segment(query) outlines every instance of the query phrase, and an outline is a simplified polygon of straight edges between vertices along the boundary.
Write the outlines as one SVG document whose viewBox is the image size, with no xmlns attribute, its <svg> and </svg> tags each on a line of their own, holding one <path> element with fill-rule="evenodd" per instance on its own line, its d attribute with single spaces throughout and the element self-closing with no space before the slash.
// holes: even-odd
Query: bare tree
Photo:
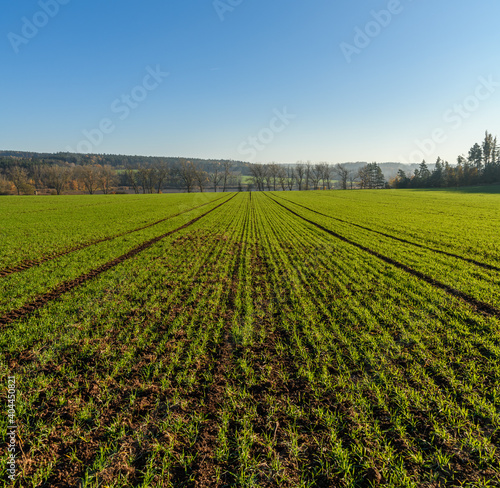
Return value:
<svg viewBox="0 0 500 488">
<path fill-rule="evenodd" d="M 140 186 L 142 187 L 143 193 L 148 193 L 152 194 L 157 186 L 158 177 L 158 173 L 156 167 L 144 167 L 142 166 L 138 168 L 137 174 Z"/>
<path fill-rule="evenodd" d="M 43 181 L 45 174 L 45 168 L 39 163 L 35 163 L 31 168 L 30 172 L 30 176 L 33 181 L 35 189 L 38 190 L 42 188 L 44 181 Z"/>
<path fill-rule="evenodd" d="M 129 183 L 133 188 L 135 193 L 138 194 L 139 192 L 139 184 L 137 171 L 129 167 L 126 171 L 127 178 Z"/>
<path fill-rule="evenodd" d="M 224 161 L 223 164 L 223 192 L 226 192 L 227 187 L 231 179 L 232 173 L 233 162 L 231 161 Z"/>
<path fill-rule="evenodd" d="M 308 160 L 305 164 L 305 189 L 308 190 L 309 190 L 309 185 L 312 175 L 312 163 L 309 161 Z"/>
<path fill-rule="evenodd" d="M 84 166 L 78 166 L 75 168 L 75 172 L 78 179 L 90 195 L 94 194 L 97 190 L 99 186 L 99 179 L 100 165 L 86 165 Z"/>
<path fill-rule="evenodd" d="M 323 180 L 324 186 L 326 183 L 326 187 L 330 190 L 332 189 L 332 175 L 333 169 L 331 165 L 325 162 L 324 164 L 323 162 Z"/>
<path fill-rule="evenodd" d="M 196 167 L 195 174 L 195 180 L 199 188 L 200 192 L 204 192 L 205 185 L 210 181 L 208 175 L 205 171 L 200 168 Z"/>
<path fill-rule="evenodd" d="M 335 168 L 336 173 L 339 177 L 342 190 L 346 190 L 347 188 L 347 183 L 350 171 L 343 165 L 339 163 L 338 163 Z"/>
<path fill-rule="evenodd" d="M 350 187 L 351 191 L 353 188 L 354 182 L 358 180 L 358 175 L 356 172 L 352 171 L 350 171 L 348 179 L 349 179 Z"/>
<path fill-rule="evenodd" d="M 169 167 L 165 164 L 158 164 L 155 169 L 156 169 L 156 181 L 157 193 L 160 193 L 166 180 L 167 180 L 170 173 L 170 171 Z"/>
<path fill-rule="evenodd" d="M 19 196 L 22 193 L 30 193 L 32 188 L 29 184 L 27 170 L 17 165 L 15 165 L 8 170 L 7 175 L 8 179 L 13 183 Z"/>
<path fill-rule="evenodd" d="M 177 173 L 182 183 L 185 187 L 187 192 L 190 193 L 192 190 L 196 182 L 196 169 L 194 165 L 191 161 L 187 161 L 183 158 L 179 163 L 177 169 Z"/>
<path fill-rule="evenodd" d="M 243 186 L 242 179 L 241 175 L 238 175 L 236 179 L 237 184 L 238 192 L 242 192 L 243 190 Z"/>
<path fill-rule="evenodd" d="M 43 180 L 48 187 L 52 188 L 56 191 L 57 195 L 60 195 L 68 185 L 70 177 L 70 172 L 69 168 L 53 165 L 46 168 L 43 173 Z"/>
<path fill-rule="evenodd" d="M 286 191 L 287 185 L 287 173 L 285 167 L 281 166 L 278 166 L 278 170 L 277 177 L 282 190 L 282 191 Z"/>
<path fill-rule="evenodd" d="M 266 170 L 265 175 L 265 179 L 268 191 L 271 191 L 273 186 L 273 176 L 271 170 L 270 165 L 265 165 Z"/>
<path fill-rule="evenodd" d="M 268 165 L 268 169 L 269 173 L 272 183 L 273 191 L 276 191 L 276 188 L 278 177 L 280 173 L 280 167 L 281 166 L 274 162 Z"/>
<path fill-rule="evenodd" d="M 99 173 L 99 186 L 102 190 L 104 194 L 110 194 L 112 187 L 116 185 L 117 181 L 117 177 L 116 173 L 110 165 L 105 165 L 100 168 Z"/>
<path fill-rule="evenodd" d="M 142 189 L 142 193 L 145 194 L 148 190 L 148 181 L 149 177 L 147 168 L 140 166 L 137 171 L 137 177 L 139 185 Z"/>
<path fill-rule="evenodd" d="M 320 163 L 316 165 L 315 166 L 315 171 L 317 172 L 318 180 L 318 186 L 323 190 L 325 189 L 328 177 L 328 167 L 327 163 Z"/>
<path fill-rule="evenodd" d="M 367 166 L 363 166 L 365 167 L 360 168 L 357 173 L 357 176 L 360 181 L 360 187 L 361 189 L 365 189 L 369 188 L 370 184 L 370 176 L 368 171 L 367 170 Z"/>
<path fill-rule="evenodd" d="M 301 162 L 296 163 L 295 172 L 295 177 L 299 191 L 302 191 L 303 187 L 303 182 L 305 177 L 306 169 L 305 165 Z"/>
<path fill-rule="evenodd" d="M 290 165 L 290 166 L 287 167 L 287 183 L 289 191 L 292 191 L 294 187 L 295 183 L 295 172 L 294 167 Z"/>
<path fill-rule="evenodd" d="M 313 189 L 316 190 L 319 188 L 320 182 L 323 177 L 323 168 L 322 164 L 315 164 L 311 169 L 311 174 L 310 179 L 312 183 Z"/>
<path fill-rule="evenodd" d="M 259 191 L 265 191 L 265 185 L 267 170 L 266 166 L 260 163 L 250 164 L 250 171 L 254 181 L 254 183 Z"/>
<path fill-rule="evenodd" d="M 219 162 L 214 162 L 211 166 L 211 171 L 209 174 L 209 179 L 213 186 L 215 192 L 217 192 L 217 188 L 223 179 L 227 184 L 226 174 L 223 168 Z"/>
</svg>

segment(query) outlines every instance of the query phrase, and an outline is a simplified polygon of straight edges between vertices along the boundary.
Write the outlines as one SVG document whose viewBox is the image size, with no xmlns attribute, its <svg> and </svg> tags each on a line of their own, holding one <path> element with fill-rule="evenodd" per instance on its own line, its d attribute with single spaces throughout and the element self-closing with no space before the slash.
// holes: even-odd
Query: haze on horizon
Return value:
<svg viewBox="0 0 500 488">
<path fill-rule="evenodd" d="M 146 3 L 124 0 L 118 6 L 90 0 L 32 0 L 10 4 L 0 19 L 0 49 L 4 70 L 1 104 L 0 149 L 46 152 L 63 151 L 230 159 L 250 161 L 294 162 L 300 160 L 339 162 L 350 161 L 420 162 L 423 155 L 430 164 L 439 156 L 453 163 L 488 131 L 499 136 L 500 70 L 498 59 L 500 5 L 492 0 L 474 2 L 385 0 L 295 2 L 252 0 L 198 0 L 170 3 L 151 0 Z"/>
</svg>

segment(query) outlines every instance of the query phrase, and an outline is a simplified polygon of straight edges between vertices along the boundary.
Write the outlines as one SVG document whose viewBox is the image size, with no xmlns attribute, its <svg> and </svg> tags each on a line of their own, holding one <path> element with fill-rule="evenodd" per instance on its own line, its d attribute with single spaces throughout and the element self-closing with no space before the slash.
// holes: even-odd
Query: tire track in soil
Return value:
<svg viewBox="0 0 500 488">
<path fill-rule="evenodd" d="M 205 399 L 202 412 L 206 418 L 205 422 L 201 425 L 198 438 L 191 450 L 198 455 L 193 465 L 191 474 L 194 478 L 194 488 L 206 488 L 213 487 L 216 476 L 216 469 L 219 465 L 214 456 L 219 431 L 218 414 L 224 401 L 227 388 L 227 373 L 233 361 L 235 346 L 231 338 L 232 320 L 236 306 L 236 298 L 239 286 L 239 271 L 243 252 L 246 244 L 245 240 L 248 223 L 248 206 L 242 233 L 242 239 L 235 262 L 231 278 L 231 283 L 226 302 L 226 316 L 224 329 L 222 333 L 222 341 L 219 345 L 219 351 L 214 358 L 215 366 L 213 376 L 213 381 L 199 397 Z M 226 475 L 225 484 L 230 485 L 233 480 Z"/>
<path fill-rule="evenodd" d="M 170 439 L 169 434 L 159 434 L 156 423 L 165 412 L 163 407 L 158 410 L 153 408 L 159 399 L 161 404 L 165 404 L 172 395 L 173 391 L 158 388 L 157 384 L 152 384 L 144 389 L 142 374 L 142 367 L 158 360 L 156 346 L 152 345 L 140 351 L 130 373 L 127 374 L 127 388 L 120 384 L 121 376 L 116 377 L 105 384 L 114 391 L 113 399 L 107 407 L 99 413 L 100 424 L 104 426 L 113 424 L 119 411 L 127 411 L 128 415 L 121 420 L 131 429 L 148 433 L 146 444 L 140 445 L 128 435 L 118 451 L 113 454 L 113 461 L 99 478 L 102 483 L 112 483 L 116 477 L 125 473 L 133 477 L 128 481 L 135 486 L 140 484 L 142 477 L 136 474 L 145 468 L 148 451 L 152 437 L 158 441 L 168 443 Z M 91 441 L 82 441 L 78 439 L 69 443 L 61 442 L 63 431 L 50 435 L 49 441 L 59 455 L 57 463 L 51 476 L 47 482 L 50 486 L 62 488 L 71 485 L 76 485 L 84 475 L 83 467 L 92 465 L 95 461 L 100 443 L 105 437 L 106 427 L 99 427 L 93 434 Z M 52 417 L 54 411 L 58 411 L 66 426 L 73 423 L 77 408 L 75 404 L 61 408 L 57 399 L 53 398 L 44 406 L 39 419 L 46 421 Z M 84 373 L 91 364 L 94 369 L 106 370 L 106 364 L 100 360 L 100 355 L 92 355 L 82 367 L 81 373 L 71 380 L 84 384 L 87 378 Z M 171 354 L 173 348 L 179 341 L 188 342 L 185 330 L 180 328 L 166 344 L 166 348 L 161 355 L 162 359 Z M 88 386 L 80 390 L 80 395 L 86 400 L 99 396 L 102 384 L 92 380 Z M 60 385 L 61 391 L 65 391 L 68 386 L 66 377 L 61 378 L 57 364 L 53 364 L 45 367 L 44 373 L 52 373 L 55 381 L 63 380 Z M 193 272 L 189 285 L 180 302 L 187 300 L 195 279 L 203 270 L 200 265 L 200 270 Z M 171 322 L 179 312 L 177 302 L 169 305 L 165 313 Z M 137 399 L 139 407 L 130 408 L 129 401 L 130 393 L 138 388 L 142 390 Z M 82 464 L 70 464 L 60 460 L 70 454 L 74 449 Z M 151 414 L 149 422 L 146 426 L 142 424 L 141 418 L 134 420 L 134 413 L 137 408 L 144 414 Z M 125 447 L 130 448 L 130 454 L 136 458 L 133 468 L 127 465 Z M 119 349 L 121 344 L 117 337 L 119 332 L 115 331 L 112 337 L 108 337 L 108 341 Z M 59 363 L 71 364 L 70 355 L 59 357 Z M 32 408 L 41 409 L 41 403 L 45 398 L 43 394 Z M 216 240 L 210 248 L 210 256 L 216 252 Z M 20 467 L 24 466 L 25 458 L 20 460 Z"/>
<path fill-rule="evenodd" d="M 13 274 L 27 270 L 58 258 L 84 249 L 101 243 L 106 242 L 152 227 L 169 220 L 215 202 L 225 197 L 221 197 L 214 200 L 197 206 L 151 223 L 144 226 L 111 236 L 80 245 L 54 254 L 51 254 L 37 260 L 30 260 L 22 262 L 20 264 L 2 269 L 0 269 L 0 278 Z"/>
<path fill-rule="evenodd" d="M 372 390 L 363 390 L 363 394 L 370 399 L 373 410 L 373 415 L 384 432 L 387 440 L 400 451 L 408 450 L 406 440 L 395 432 L 393 421 L 388 411 L 397 412 L 400 408 L 399 404 L 389 399 L 386 405 L 380 405 L 378 399 Z M 431 427 L 432 423 L 427 413 L 416 410 L 412 413 L 419 423 L 418 430 L 408 424 L 408 437 L 424 449 L 440 450 L 453 456 L 456 452 L 444 442 L 436 438 L 432 447 L 428 446 L 428 439 L 436 434 Z M 340 433 L 343 445 L 349 448 L 353 442 L 346 432 L 356 430 L 356 424 L 350 423 L 351 409 L 355 409 L 353 404 L 344 402 L 339 403 L 334 394 L 330 393 L 323 394 L 320 400 L 311 393 L 306 384 L 303 391 L 309 392 L 307 398 L 312 398 L 309 402 L 314 406 L 335 405 L 335 410 L 344 415 L 344 426 L 349 425 L 349 430 L 345 426 Z M 453 471 L 464 481 L 476 480 L 477 472 L 473 466 L 475 461 L 480 466 L 481 460 L 469 452 L 462 452 L 459 457 L 452 461 Z M 372 367 L 365 365 L 360 367 L 359 363 L 353 361 L 349 352 L 341 341 L 335 341 L 351 372 L 359 371 L 362 376 L 368 377 L 372 375 Z M 380 476 L 384 478 L 377 469 L 370 468 L 362 477 L 359 486 L 368 488 L 370 481 Z M 494 430 L 490 421 L 483 418 L 474 419 L 484 429 L 485 435 L 490 436 Z M 419 473 L 426 475 L 421 466 L 407 459 L 407 467 L 413 477 Z M 437 380 L 434 375 L 430 375 L 439 387 L 447 390 L 450 395 L 455 396 L 457 391 L 448 384 L 444 385 L 445 379 Z M 320 310 L 321 305 L 316 297 L 319 288 L 315 287 L 310 297 L 315 306 Z M 455 399 L 460 407 L 464 407 L 473 415 L 476 410 L 462 400 Z M 282 331 L 278 331 L 279 336 L 284 344 L 290 347 L 291 343 L 287 335 L 282 335 Z M 417 390 L 422 386 L 419 384 L 412 384 L 411 378 L 407 376 L 408 385 Z M 488 478 L 496 474 L 491 469 L 480 474 Z M 305 286 L 311 285 L 304 277 L 300 276 L 301 283 Z M 332 318 L 322 312 L 322 320 L 327 322 Z M 270 270 L 271 264 L 267 262 L 263 265 Z M 296 367 L 296 361 L 291 360 L 292 368 Z M 285 269 L 288 265 L 282 260 L 282 265 Z M 411 372 L 405 367 L 406 373 Z M 283 251 L 287 250 L 282 247 Z M 327 484 L 323 486 L 331 486 Z"/>
<path fill-rule="evenodd" d="M 229 199 L 183 225 L 173 230 L 149 240 L 137 246 L 128 252 L 91 271 L 72 280 L 64 282 L 49 292 L 39 296 L 30 303 L 23 306 L 6 314 L 0 318 L 0 326 L 5 326 L 17 320 L 24 318 L 39 309 L 44 307 L 48 303 L 55 300 L 64 294 L 78 287 L 101 274 L 135 256 L 160 241 L 190 226 L 228 202 L 236 196 L 236 194 Z"/>
<path fill-rule="evenodd" d="M 401 238 L 358 224 L 322 213 L 301 204 L 289 200 L 278 195 L 273 195 L 289 203 L 296 205 L 312 212 L 339 222 L 353 226 L 378 234 L 391 239 L 407 244 L 454 258 L 470 263 L 488 270 L 499 271 L 500 273 L 500 267 L 481 262 L 477 260 L 434 248 L 425 245 Z"/>
<path fill-rule="evenodd" d="M 269 196 L 265 194 L 269 199 L 297 217 L 313 225 L 321 230 L 338 239 L 366 252 L 383 261 L 405 271 L 410 274 L 428 283 L 436 288 L 440 289 L 472 306 L 476 312 L 486 316 L 492 316 L 500 319 L 500 309 L 490 304 L 478 300 L 472 296 L 465 293 L 441 282 L 400 262 L 386 256 L 378 252 L 349 239 L 307 218 L 302 216 Z"/>
<path fill-rule="evenodd" d="M 289 373 L 290 379 L 286 386 L 279 377 L 278 382 L 281 386 L 280 391 L 289 395 L 297 405 L 306 405 L 310 408 L 328 407 L 344 417 L 343 426 L 337 433 L 342 442 L 343 447 L 349 450 L 354 442 L 348 432 L 356 430 L 357 425 L 351 420 L 354 405 L 346 401 L 339 402 L 333 392 L 323 393 L 320 399 L 313 391 L 308 383 L 301 378 L 296 359 L 289 352 L 293 346 L 290 336 L 284 329 L 280 328 L 269 333 L 269 347 L 272 352 L 272 357 L 273 370 L 280 365 L 285 367 Z M 363 393 L 370 399 L 373 406 L 373 414 L 392 445 L 400 451 L 407 449 L 406 441 L 394 431 L 394 426 L 390 417 L 386 410 L 380 406 L 376 397 L 371 390 L 367 390 Z M 414 416 L 419 419 L 420 425 L 418 431 L 413 432 L 411 428 L 408 433 L 410 438 L 428 450 L 427 440 L 433 433 L 429 426 L 429 418 L 422 412 L 417 411 Z M 468 481 L 476 479 L 477 472 L 470 464 L 470 453 L 462 453 L 461 458 L 453 460 L 453 468 L 461 480 Z M 366 469 L 358 474 L 358 486 L 367 488 L 373 486 L 372 482 L 376 480 L 384 480 L 383 469 L 379 466 Z M 274 287 L 280 286 L 274 277 L 271 263 L 263 254 L 261 258 L 261 266 L 269 275 L 274 282 Z M 275 359 L 278 355 L 274 346 L 277 338 L 287 346 L 286 358 L 281 358 L 280 363 Z M 419 476 L 425 473 L 420 466 L 413 462 L 407 461 L 407 469 L 411 476 Z M 317 466 L 317 451 L 308 447 L 306 453 L 310 466 Z M 436 447 L 450 454 L 455 453 L 444 443 L 434 440 Z M 331 480 L 320 478 L 319 483 L 314 486 L 328 487 L 333 486 Z M 350 358 L 350 355 L 341 342 L 336 343 L 343 352 L 345 359 Z M 352 371 L 358 370 L 359 365 L 349 359 L 348 364 Z M 272 300 L 279 304 L 280 298 L 273 287 L 272 294 Z M 316 422 L 317 427 L 320 420 L 311 413 L 310 422 Z M 274 316 L 273 322 L 279 321 L 281 316 L 279 306 L 278 314 Z M 399 405 L 388 402 L 395 412 L 399 409 Z M 311 297 L 316 307 L 320 308 L 314 293 Z M 494 471 L 490 471 L 481 473 L 487 477 L 494 475 Z M 335 483 L 342 484 L 342 478 L 337 478 Z M 324 429 L 318 428 L 317 432 L 321 435 Z M 307 285 L 306 281 L 301 277 L 302 285 Z M 281 260 L 282 266 L 286 268 L 286 263 Z M 329 321 L 329 317 L 324 315 L 323 319 Z M 287 297 L 280 297 L 286 302 Z M 293 395 L 296 390 L 301 393 Z M 291 384 L 296 388 L 290 389 Z M 363 373 L 369 374 L 369 371 Z"/>
<path fill-rule="evenodd" d="M 313 288 L 310 292 L 310 298 L 312 302 L 318 310 L 321 310 L 322 303 L 317 297 L 322 295 L 323 289 L 315 283 L 312 284 L 301 274 L 299 278 L 303 286 L 309 291 L 309 287 Z M 456 391 L 445 378 L 441 378 L 436 374 L 429 375 L 440 388 L 446 388 L 450 395 L 457 396 Z M 332 312 L 328 307 L 328 314 L 323 311 L 321 311 L 321 320 L 326 323 L 332 319 Z M 350 354 L 343 344 L 339 341 L 336 341 L 337 346 L 342 350 L 343 358 L 349 358 Z M 372 367 L 367 364 L 361 364 L 361 371 L 364 374 L 371 373 Z M 357 363 L 350 361 L 349 366 L 352 371 L 357 371 L 361 363 Z M 471 405 L 466 404 L 457 398 L 454 400 L 459 402 L 460 407 L 464 406 L 469 410 L 471 409 Z M 402 366 L 399 360 L 394 360 L 393 363 L 402 368 Z M 409 372 L 408 367 L 404 364 L 404 371 Z M 418 390 L 418 385 L 412 385 L 413 388 Z M 420 360 L 419 363 L 422 366 L 425 362 Z M 327 302 L 335 297 L 332 297 L 325 300 Z M 486 426 L 491 428 L 491 422 Z M 285 263 L 283 267 L 287 267 Z M 367 371 L 363 370 L 367 367 Z M 481 419 L 477 420 L 481 423 Z"/>
<path fill-rule="evenodd" d="M 178 313 L 181 308 L 178 302 L 183 303 L 189 298 L 190 291 L 194 286 L 195 282 L 201 274 L 203 270 L 203 265 L 197 265 L 197 261 L 193 261 L 190 265 L 190 274 L 189 282 L 183 283 L 181 287 L 180 283 L 176 283 L 177 289 L 172 289 L 173 296 L 175 296 L 176 290 L 180 288 L 184 289 L 183 293 L 178 295 L 183 297 L 178 298 L 170 303 L 164 314 L 168 318 L 167 322 L 170 322 Z M 29 348 L 18 351 L 14 354 L 6 353 L 4 357 L 11 371 L 24 361 L 29 361 L 34 360 L 33 350 L 43 342 L 43 348 L 47 348 L 51 345 L 44 340 L 32 342 Z M 122 326 L 127 325 L 131 317 L 135 317 L 143 313 L 132 312 L 122 324 Z M 217 239 L 214 239 L 214 245 L 210 247 L 210 252 L 210 257 L 214 251 Z M 184 246 L 184 241 L 174 240 L 171 246 L 177 246 L 179 242 Z M 224 234 L 230 226 L 226 226 L 220 234 Z M 112 333 L 118 335 L 118 330 L 114 330 Z M 162 327 L 163 332 L 168 330 Z M 190 234 L 185 235 L 190 237 Z M 168 287 L 172 286 L 169 283 Z"/>
</svg>

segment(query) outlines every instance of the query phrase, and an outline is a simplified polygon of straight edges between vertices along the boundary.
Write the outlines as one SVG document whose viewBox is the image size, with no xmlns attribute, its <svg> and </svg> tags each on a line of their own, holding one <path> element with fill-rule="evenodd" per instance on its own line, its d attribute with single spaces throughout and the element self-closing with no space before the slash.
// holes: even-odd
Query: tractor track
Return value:
<svg viewBox="0 0 500 488">
<path fill-rule="evenodd" d="M 72 280 L 63 282 L 52 290 L 39 296 L 29 303 L 9 312 L 0 318 L 0 326 L 5 326 L 19 319 L 24 318 L 39 309 L 43 307 L 48 303 L 88 281 L 131 258 L 165 238 L 178 232 L 192 225 L 204 217 L 228 202 L 234 198 L 235 195 L 215 207 L 185 224 L 173 230 L 142 243 L 126 253 L 110 261 L 99 267 Z"/>
<path fill-rule="evenodd" d="M 55 259 L 81 250 L 101 243 L 110 241 L 157 225 L 171 219 L 218 201 L 225 196 L 178 213 L 143 226 L 108 237 L 100 239 L 77 246 L 71 248 L 54 254 L 50 254 L 40 259 L 24 261 L 17 265 L 5 268 L 0 270 L 0 278 L 8 276 L 15 273 L 21 272 Z"/>
<path fill-rule="evenodd" d="M 414 356 L 419 365 L 424 368 L 430 379 L 442 390 L 455 397 L 455 400 L 461 408 L 465 408 L 472 416 L 476 416 L 476 422 L 487 432 L 491 430 L 491 422 L 487 421 L 484 417 L 475 415 L 474 406 L 470 401 L 464 400 L 460 397 L 457 397 L 456 390 L 448 381 L 426 365 L 426 360 L 418 357 Z M 309 294 L 309 298 L 316 308 L 321 313 L 323 322 L 327 323 L 333 319 L 330 311 L 326 312 L 321 309 L 322 301 L 316 297 L 321 296 L 322 289 L 316 283 L 312 283 L 300 273 L 299 280 L 305 290 L 308 285 L 314 288 L 313 292 Z M 339 340 L 334 342 L 341 352 L 343 356 L 349 363 L 349 369 L 352 371 L 361 371 L 361 374 L 369 377 L 374 374 L 372 366 L 354 361 L 352 359 L 351 355 L 343 342 Z M 411 373 L 407 367 L 406 363 L 402 363 L 397 360 L 391 361 L 404 371 L 407 378 L 411 378 Z M 308 342 L 307 338 L 308 334 L 301 330 L 302 336 L 306 344 L 306 348 L 314 355 L 314 349 Z M 290 267 L 285 261 L 281 259 L 281 268 L 286 269 Z M 401 438 L 394 436 L 397 442 L 401 442 Z M 287 249 L 281 246 L 282 252 L 287 252 Z M 294 256 L 293 259 L 298 259 L 298 256 Z M 265 266 L 269 269 L 269 263 Z M 461 388 L 466 387 L 461 384 Z M 396 403 L 395 410 L 398 408 Z M 418 439 L 417 435 L 414 439 Z M 412 388 L 417 388 L 413 385 Z"/>
<path fill-rule="evenodd" d="M 435 287 L 442 290 L 455 297 L 460 299 L 475 309 L 475 311 L 484 315 L 500 318 L 500 309 L 490 304 L 478 300 L 472 296 L 443 283 L 400 262 L 386 256 L 374 250 L 362 245 L 326 228 L 320 224 L 304 217 L 277 201 L 265 193 L 268 198 L 275 203 L 294 215 L 336 238 L 368 253 L 376 257 L 385 262 L 405 271 L 410 274 Z"/>
<path fill-rule="evenodd" d="M 312 212 L 339 222 L 346 224 L 381 235 L 388 238 L 423 249 L 427 250 L 464 261 L 486 269 L 500 272 L 500 267 L 499 267 L 470 258 L 449 252 L 434 248 L 389 234 L 345 220 L 325 214 L 298 203 L 289 200 L 278 195 L 272 195 L 289 203 L 291 203 Z"/>
<path fill-rule="evenodd" d="M 52 434 L 50 439 L 51 445 L 56 446 L 60 459 L 77 447 L 79 460 L 84 461 L 84 465 L 72 465 L 63 461 L 58 463 L 47 482 L 50 486 L 57 487 L 77 486 L 79 481 L 85 474 L 85 466 L 92 466 L 98 457 L 99 445 L 107 436 L 105 425 L 110 425 L 126 410 L 126 415 L 120 419 L 138 432 L 148 432 L 147 438 L 142 445 L 133 443 L 129 434 L 121 439 L 104 472 L 100 474 L 103 485 L 111 484 L 121 473 L 129 471 L 130 475 L 128 482 L 130 486 L 139 486 L 143 480 L 142 472 L 154 441 L 169 442 L 168 436 L 158 431 L 158 423 L 165 412 L 165 405 L 173 395 L 173 389 L 159 389 L 158 384 L 151 382 L 145 385 L 141 372 L 145 365 L 155 361 L 170 361 L 175 347 L 180 343 L 189 343 L 185 327 L 181 327 L 174 333 L 170 328 L 159 325 L 157 329 L 171 336 L 165 349 L 159 354 L 155 343 L 150 343 L 139 350 L 134 356 L 135 360 L 130 372 L 126 374 L 128 386 L 118 385 L 122 379 L 120 375 L 113 377 L 112 383 L 114 390 L 112 401 L 100 410 L 99 415 L 102 425 L 93 432 L 92 440 L 82 445 L 78 440 L 70 442 L 64 439 L 65 429 L 74 422 L 75 414 L 74 406 L 59 407 L 55 398 L 50 399 L 49 408 L 37 405 L 38 410 L 43 408 L 42 418 L 49 419 L 52 411 L 57 410 L 65 420 L 65 424 Z M 218 247 L 220 241 L 212 239 L 207 247 L 208 251 L 203 265 L 196 258 L 188 265 L 191 275 L 185 290 L 181 292 L 180 299 L 169 304 L 163 313 L 169 324 L 184 310 L 177 305 L 186 302 L 192 294 L 199 276 L 208 269 L 206 262 L 221 259 L 221 252 Z M 102 361 L 100 354 L 92 354 L 92 372 L 99 372 L 100 380 L 94 380 L 79 390 L 79 394 L 87 400 L 94 397 L 103 380 L 102 376 L 107 367 Z M 72 382 L 66 375 L 58 377 L 56 372 L 53 381 L 61 381 L 61 391 L 71 388 Z M 130 406 L 130 394 L 138 384 L 143 384 L 138 402 Z M 105 339 L 118 349 L 124 346 L 116 333 Z M 125 459 L 127 450 L 132 448 L 136 459 L 131 467 L 126 467 Z M 71 364 L 72 355 L 58 357 L 58 363 Z M 146 428 L 143 424 L 143 414 L 151 414 Z M 197 307 L 202 296 L 197 294 L 193 306 Z M 161 403 L 155 407 L 158 398 L 161 398 Z M 141 415 L 137 416 L 136 409 L 140 409 Z M 74 351 L 78 346 L 74 345 L 70 351 Z M 85 382 L 80 375 L 78 381 Z M 124 322 L 124 327 L 130 324 Z M 221 233 L 225 233 L 227 226 Z"/>
</svg>

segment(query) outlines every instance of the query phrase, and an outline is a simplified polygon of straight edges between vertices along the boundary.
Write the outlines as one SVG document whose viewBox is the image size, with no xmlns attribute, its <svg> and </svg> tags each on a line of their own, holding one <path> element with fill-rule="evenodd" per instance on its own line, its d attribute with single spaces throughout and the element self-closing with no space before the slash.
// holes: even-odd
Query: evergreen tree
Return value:
<svg viewBox="0 0 500 488">
<path fill-rule="evenodd" d="M 419 177 L 421 186 L 426 187 L 430 185 L 430 182 L 431 174 L 429 170 L 425 160 L 423 160 L 420 165 L 419 168 Z"/>
<path fill-rule="evenodd" d="M 444 166 L 442 161 L 440 157 L 438 157 L 433 171 L 430 179 L 433 187 L 439 187 L 443 186 Z"/>
<path fill-rule="evenodd" d="M 394 181 L 394 185 L 398 188 L 408 188 L 411 180 L 410 179 L 402 169 L 398 169 L 397 175 Z"/>
<path fill-rule="evenodd" d="M 469 154 L 468 159 L 471 164 L 475 167 L 477 175 L 478 177 L 480 174 L 482 169 L 483 153 L 481 146 L 477 143 L 469 150 Z"/>
</svg>

